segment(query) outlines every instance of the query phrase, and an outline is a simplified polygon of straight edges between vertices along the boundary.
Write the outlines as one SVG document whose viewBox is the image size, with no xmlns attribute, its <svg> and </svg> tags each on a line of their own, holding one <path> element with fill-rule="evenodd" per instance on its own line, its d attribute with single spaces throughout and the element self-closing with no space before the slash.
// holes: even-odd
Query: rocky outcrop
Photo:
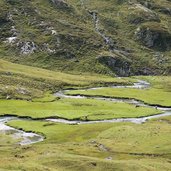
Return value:
<svg viewBox="0 0 171 171">
<path fill-rule="evenodd" d="M 171 15 L 171 8 L 165 7 L 163 7 L 159 9 L 159 12 L 161 12 L 167 15 Z"/>
<path fill-rule="evenodd" d="M 117 56 L 100 56 L 96 59 L 98 59 L 98 61 L 104 65 L 105 65 L 111 69 L 117 76 L 127 76 L 131 75 L 131 61 L 123 57 Z"/>
<path fill-rule="evenodd" d="M 4 6 L 4 8 L 0 6 L 0 40 L 4 41 L 6 38 L 10 36 L 10 28 L 12 23 L 10 19 L 11 19 L 10 16 L 9 12 L 8 11 Z"/>
<path fill-rule="evenodd" d="M 130 6 L 129 9 L 130 13 L 129 11 L 128 19 L 129 23 L 133 24 L 137 24 L 147 21 L 155 21 L 159 22 L 160 21 L 159 16 L 155 12 L 140 4 L 134 4 Z"/>
<path fill-rule="evenodd" d="M 68 7 L 68 4 L 63 0 L 51 0 L 53 4 L 57 5 L 59 7 Z"/>
<path fill-rule="evenodd" d="M 164 51 L 168 49 L 171 45 L 171 34 L 167 29 L 163 27 L 159 24 L 153 23 L 155 24 L 150 23 L 149 25 L 145 25 L 138 27 L 135 33 L 137 39 L 142 43 L 149 48 L 156 48 L 156 49 Z"/>
<path fill-rule="evenodd" d="M 37 49 L 35 43 L 33 42 L 18 42 L 17 45 L 19 48 L 21 52 L 21 54 L 26 55 L 28 55 L 34 53 L 36 50 Z"/>
<path fill-rule="evenodd" d="M 51 1 L 55 6 L 56 8 L 68 11 L 69 12 L 73 12 L 73 10 L 72 6 L 71 6 L 64 0 L 51 0 Z"/>
<path fill-rule="evenodd" d="M 9 21 L 7 17 L 7 13 L 6 13 L 2 11 L 0 14 L 0 25 L 1 25 L 8 22 Z"/>
<path fill-rule="evenodd" d="M 166 4 L 168 3 L 163 4 L 159 3 L 160 4 L 156 3 L 156 5 L 154 1 L 150 1 L 138 0 L 139 2 L 140 3 L 144 6 L 150 9 L 155 10 L 162 13 L 167 15 L 171 15 L 171 9 L 170 5 Z M 171 2 L 170 0 L 167 1 Z"/>
</svg>

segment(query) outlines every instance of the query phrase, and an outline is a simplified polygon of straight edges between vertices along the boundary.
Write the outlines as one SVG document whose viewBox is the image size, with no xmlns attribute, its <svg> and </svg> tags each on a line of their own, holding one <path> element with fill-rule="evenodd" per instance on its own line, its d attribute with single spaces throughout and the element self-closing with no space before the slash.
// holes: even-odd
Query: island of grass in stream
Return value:
<svg viewBox="0 0 171 171">
<path fill-rule="evenodd" d="M 53 102 L 33 102 L 17 100 L 0 100 L 1 111 L 0 112 L 1 115 L 10 114 L 21 116 L 28 116 L 34 118 L 58 117 L 63 118 L 69 119 L 94 120 L 100 120 L 107 119 L 120 118 L 139 117 L 152 115 L 162 113 L 160 112 L 162 111 L 151 108 L 145 107 L 139 107 L 137 108 L 136 106 L 125 103 L 116 103 L 108 101 L 91 99 L 67 99 L 63 98 Z"/>
</svg>

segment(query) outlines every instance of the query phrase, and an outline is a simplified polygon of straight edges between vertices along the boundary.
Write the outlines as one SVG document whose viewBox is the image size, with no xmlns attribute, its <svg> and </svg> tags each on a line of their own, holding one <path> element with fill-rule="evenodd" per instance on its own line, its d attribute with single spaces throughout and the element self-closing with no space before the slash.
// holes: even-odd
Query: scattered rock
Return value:
<svg viewBox="0 0 171 171">
<path fill-rule="evenodd" d="M 52 49 L 50 48 L 48 43 L 44 43 L 42 51 L 43 50 L 44 52 L 44 50 L 51 54 L 54 54 L 56 51 L 56 49 Z"/>
<path fill-rule="evenodd" d="M 8 37 L 10 38 L 6 38 L 5 44 L 6 43 L 12 44 L 15 43 L 15 42 L 17 38 L 18 37 Z"/>
<path fill-rule="evenodd" d="M 15 154 L 15 158 L 24 158 L 24 156 L 23 155 Z"/>
<path fill-rule="evenodd" d="M 112 160 L 114 158 L 110 157 L 107 157 L 106 160 Z"/>
<path fill-rule="evenodd" d="M 98 165 L 94 162 L 91 162 L 91 165 L 96 166 Z"/>
<path fill-rule="evenodd" d="M 65 7 L 69 5 L 63 0 L 51 0 L 54 4 L 58 6 L 62 7 L 66 6 Z"/>
<path fill-rule="evenodd" d="M 109 149 L 102 144 L 99 144 L 98 147 L 100 150 L 101 151 L 109 151 Z"/>
<path fill-rule="evenodd" d="M 17 46 L 20 47 L 21 51 L 21 55 L 22 54 L 26 55 L 34 53 L 37 49 L 35 43 L 33 42 L 21 42 L 17 43 Z"/>
<path fill-rule="evenodd" d="M 165 7 L 163 7 L 159 9 L 159 12 L 161 12 L 167 15 L 171 15 L 171 8 Z"/>
<path fill-rule="evenodd" d="M 31 93 L 29 91 L 24 88 L 18 88 L 17 91 L 20 95 L 21 94 L 25 95 Z"/>
<path fill-rule="evenodd" d="M 8 95 L 6 96 L 6 100 L 8 100 L 12 98 L 10 97 L 12 96 Z"/>
<path fill-rule="evenodd" d="M 10 76 L 14 74 L 11 72 L 8 72 L 4 73 L 8 76 Z"/>
</svg>

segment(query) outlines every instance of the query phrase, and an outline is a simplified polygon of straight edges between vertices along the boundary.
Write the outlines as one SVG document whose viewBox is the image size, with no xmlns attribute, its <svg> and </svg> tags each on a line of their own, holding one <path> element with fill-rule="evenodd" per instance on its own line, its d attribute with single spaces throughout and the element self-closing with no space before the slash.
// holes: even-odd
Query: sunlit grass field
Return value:
<svg viewBox="0 0 171 171">
<path fill-rule="evenodd" d="M 107 101 L 90 99 L 62 99 L 52 102 L 32 102 L 17 100 L 0 100 L 0 105 L 1 109 L 0 111 L 0 115 L 11 114 L 21 116 L 29 116 L 33 118 L 40 118 L 51 117 L 71 119 L 90 120 L 99 120 L 117 118 L 138 117 L 146 116 L 161 113 L 161 112 L 162 111 L 151 108 L 141 107 L 137 108 L 133 105 L 131 105 L 124 103 L 115 103 Z"/>
<path fill-rule="evenodd" d="M 127 98 L 140 100 L 153 105 L 170 106 L 171 106 L 171 77 L 167 76 L 169 77 L 152 77 L 148 76 L 150 77 L 138 77 L 136 78 L 147 80 L 151 83 L 151 87 L 147 89 L 143 89 L 123 88 L 105 88 L 92 90 L 92 89 L 84 91 L 76 90 L 74 90 L 67 92 L 67 94 L 74 95 L 80 94 L 79 95 L 98 96 L 120 98 Z"/>
</svg>

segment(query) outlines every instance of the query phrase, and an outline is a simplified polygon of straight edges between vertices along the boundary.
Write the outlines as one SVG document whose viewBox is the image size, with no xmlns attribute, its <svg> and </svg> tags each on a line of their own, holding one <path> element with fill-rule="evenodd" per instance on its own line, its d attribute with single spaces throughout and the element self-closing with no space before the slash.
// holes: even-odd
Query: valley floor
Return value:
<svg viewBox="0 0 171 171">
<path fill-rule="evenodd" d="M 1 60 L 1 67 L 0 110 L 0 116 L 14 115 L 21 118 L 6 122 L 9 126 L 29 132 L 34 132 L 43 136 L 45 141 L 37 143 L 22 146 L 18 144 L 21 140 L 13 136 L 13 132 L 0 130 L 0 170 L 16 171 L 20 170 L 37 171 L 42 171 L 46 170 L 53 171 L 78 171 L 83 170 L 88 171 L 93 170 L 139 171 L 171 171 L 171 116 L 167 116 L 158 118 L 151 119 L 141 124 L 137 124 L 128 122 L 112 123 L 72 124 L 59 123 L 45 120 L 48 118 L 85 121 L 86 122 L 90 121 L 109 120 L 115 118 L 139 118 L 163 113 L 161 106 L 170 109 L 171 105 L 171 77 L 167 76 L 156 77 L 158 76 L 123 78 L 114 78 L 105 76 L 70 74 L 59 73 L 41 69 L 14 64 Z M 145 80 L 151 84 L 144 88 L 136 88 L 130 87 L 139 80 Z M 71 99 L 53 94 L 67 89 L 71 91 L 64 91 L 64 96 L 74 96 Z M 127 103 L 130 100 L 138 101 L 138 103 Z M 110 87 L 116 85 L 122 85 L 126 87 Z M 90 87 L 102 87 L 97 89 L 90 89 Z M 126 99 L 127 101 L 116 101 L 119 99 Z M 115 101 L 109 100 L 113 98 L 118 99 Z M 80 94 L 79 98 L 74 98 L 76 96 Z M 21 119 L 23 117 L 28 119 Z M 100 97 L 104 98 L 98 99 Z"/>
</svg>

